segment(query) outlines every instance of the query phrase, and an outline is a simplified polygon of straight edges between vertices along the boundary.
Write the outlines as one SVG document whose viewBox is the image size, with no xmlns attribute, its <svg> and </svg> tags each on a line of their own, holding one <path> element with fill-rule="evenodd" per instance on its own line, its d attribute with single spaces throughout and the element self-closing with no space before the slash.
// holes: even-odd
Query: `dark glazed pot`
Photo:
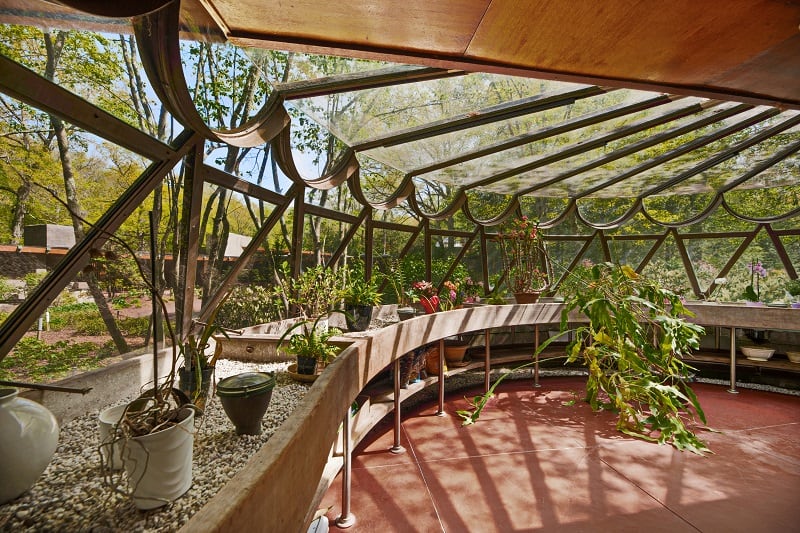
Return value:
<svg viewBox="0 0 800 533">
<path fill-rule="evenodd" d="M 218 383 L 216 392 L 227 415 L 234 425 L 238 435 L 257 435 L 261 433 L 261 421 L 268 407 L 276 381 L 274 374 L 262 372 L 247 372 L 225 378 Z"/>
<path fill-rule="evenodd" d="M 345 310 L 347 314 L 345 317 L 346 323 L 349 331 L 363 331 L 367 330 L 371 322 L 373 310 L 373 306 L 369 305 L 357 305 L 345 304 Z"/>
<path fill-rule="evenodd" d="M 297 356 L 297 373 L 305 375 L 313 375 L 316 373 L 317 365 L 317 361 L 316 357 L 301 356 Z"/>
</svg>

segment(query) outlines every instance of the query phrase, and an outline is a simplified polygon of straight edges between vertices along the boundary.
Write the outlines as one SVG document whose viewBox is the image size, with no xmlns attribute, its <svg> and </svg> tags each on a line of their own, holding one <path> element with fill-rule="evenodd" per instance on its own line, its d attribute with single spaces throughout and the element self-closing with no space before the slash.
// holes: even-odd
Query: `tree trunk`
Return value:
<svg viewBox="0 0 800 533">
<path fill-rule="evenodd" d="M 67 132 L 63 122 L 57 117 L 50 115 L 50 123 L 57 143 L 64 181 L 67 204 L 72 219 L 76 242 L 82 241 L 85 236 L 80 218 L 84 216 L 78 200 L 77 188 L 71 162 Z M 129 351 L 128 345 L 118 327 L 95 275 L 90 273 L 87 277 L 87 282 L 91 293 L 98 307 L 99 312 L 117 349 L 121 354 Z M 46 72 L 46 77 L 54 82 L 54 75 L 64 38 L 63 32 L 59 32 L 54 43 L 48 33 L 44 34 L 48 57 Z"/>
</svg>

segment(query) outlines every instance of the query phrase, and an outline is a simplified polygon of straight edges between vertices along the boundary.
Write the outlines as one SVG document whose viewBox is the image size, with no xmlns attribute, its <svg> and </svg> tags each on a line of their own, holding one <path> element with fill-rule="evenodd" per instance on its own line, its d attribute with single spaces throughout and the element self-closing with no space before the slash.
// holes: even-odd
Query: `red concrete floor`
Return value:
<svg viewBox="0 0 800 533">
<path fill-rule="evenodd" d="M 446 398 L 445 417 L 435 417 L 436 403 L 425 403 L 403 413 L 401 441 L 407 452 L 397 456 L 388 450 L 393 445 L 392 414 L 376 426 L 354 452 L 351 506 L 356 522 L 348 532 L 524 532 L 541 531 L 592 532 L 800 532 L 800 397 L 743 389 L 736 395 L 728 393 L 725 386 L 693 384 L 713 431 L 700 432 L 715 454 L 704 457 L 629 438 L 615 430 L 613 413 L 595 413 L 582 401 L 584 378 L 542 378 L 540 389 L 533 389 L 530 380 L 506 381 L 475 426 L 462 427 L 454 410 L 466 407 L 464 396 L 479 393 L 480 388 L 452 393 Z M 341 478 L 337 478 L 321 502 L 332 522 L 341 512 Z"/>
</svg>

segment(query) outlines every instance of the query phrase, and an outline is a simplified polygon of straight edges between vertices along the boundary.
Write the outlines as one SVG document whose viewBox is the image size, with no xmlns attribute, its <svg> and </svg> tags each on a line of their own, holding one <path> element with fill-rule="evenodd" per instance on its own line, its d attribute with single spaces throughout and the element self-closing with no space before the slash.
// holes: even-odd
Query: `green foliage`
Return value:
<svg viewBox="0 0 800 533">
<path fill-rule="evenodd" d="M 94 336 L 98 336 L 106 334 L 108 330 L 104 321 L 100 316 L 92 316 L 80 322 L 76 326 L 75 332 L 77 335 Z"/>
<path fill-rule="evenodd" d="M 576 310 L 586 315 L 591 323 L 575 329 L 575 339 L 567 345 L 568 362 L 581 360 L 589 371 L 586 400 L 594 410 L 605 409 L 619 413 L 617 429 L 629 435 L 701 454 L 710 450 L 686 425 L 686 420 L 698 419 L 705 424 L 705 415 L 687 381 L 694 369 L 681 360 L 698 348 L 702 327 L 687 322 L 683 317 L 691 315 L 676 294 L 637 274 L 629 267 L 603 263 L 582 271 L 584 276 L 566 296 L 561 328 L 566 331 L 569 311 Z"/>
<path fill-rule="evenodd" d="M 297 306 L 304 318 L 312 318 L 320 316 L 328 312 L 335 303 L 339 301 L 342 295 L 343 285 L 341 278 L 336 272 L 329 268 L 319 266 L 308 268 L 297 278 L 290 278 L 288 263 L 284 262 L 282 266 L 282 278 L 284 285 L 284 290 L 290 303 Z"/>
<path fill-rule="evenodd" d="M 122 318 L 118 321 L 118 325 L 123 335 L 131 337 L 144 337 L 148 335 L 151 327 L 150 322 L 150 317 L 145 316 L 143 317 L 126 317 Z"/>
<path fill-rule="evenodd" d="M 34 337 L 25 337 L 18 343 L 13 351 L 0 362 L 0 379 L 8 379 L 15 378 L 23 380 L 46 381 L 54 380 L 74 370 L 88 370 L 99 366 L 98 359 L 92 353 L 99 348 L 97 344 L 89 342 L 75 343 L 68 341 L 59 341 L 51 345 Z"/>
<path fill-rule="evenodd" d="M 315 358 L 318 362 L 327 363 L 338 354 L 341 348 L 328 342 L 330 338 L 343 333 L 337 328 L 325 328 L 320 326 L 321 317 L 317 317 L 314 321 L 308 320 L 302 320 L 294 324 L 283 333 L 278 342 L 278 347 L 290 355 Z M 296 330 L 300 330 L 300 333 L 292 333 Z M 288 337 L 288 343 L 284 343 Z"/>
<path fill-rule="evenodd" d="M 800 279 L 793 279 L 795 280 L 790 280 L 786 282 L 785 289 L 790 295 L 795 297 L 800 296 Z"/>
<path fill-rule="evenodd" d="M 270 288 L 259 285 L 236 286 L 231 292 L 231 295 L 222 306 L 217 318 L 218 323 L 223 327 L 235 329 L 273 321 L 280 319 L 283 306 L 280 289 Z"/>
<path fill-rule="evenodd" d="M 347 281 L 343 290 L 343 297 L 346 304 L 362 306 L 371 305 L 380 305 L 382 299 L 382 295 L 379 291 L 374 277 L 369 280 L 365 278 L 364 268 L 362 263 L 357 263 L 349 269 L 347 276 Z"/>
<path fill-rule="evenodd" d="M 0 300 L 4 300 L 8 299 L 16 293 L 16 289 L 10 284 L 7 278 L 0 276 Z"/>
<path fill-rule="evenodd" d="M 50 310 L 50 328 L 57 331 L 69 328 L 76 328 L 85 322 L 89 322 L 95 319 L 99 319 L 99 312 L 97 306 L 94 302 L 84 302 L 51 307 Z M 105 326 L 103 330 L 105 333 Z"/>
<path fill-rule="evenodd" d="M 30 294 L 41 282 L 46 276 L 46 272 L 30 272 L 24 275 L 23 280 L 25 284 L 26 294 Z"/>
<path fill-rule="evenodd" d="M 594 410 L 606 409 L 619 413 L 617 428 L 628 435 L 700 454 L 710 451 L 702 440 L 686 427 L 686 420 L 706 422 L 704 413 L 695 395 L 687 383 L 693 369 L 681 359 L 698 348 L 702 327 L 686 322 L 683 317 L 692 315 L 683 305 L 679 296 L 634 272 L 630 267 L 606 263 L 580 269 L 573 274 L 577 279 L 566 285 L 565 306 L 561 320 L 561 334 L 546 340 L 538 349 L 538 354 L 555 340 L 569 333 L 574 333 L 575 337 L 567 346 L 567 362 L 582 361 L 589 371 L 586 400 Z M 475 423 L 498 384 L 509 374 L 500 377 L 488 392 L 471 400 L 472 410 L 457 411 L 465 426 Z M 570 311 L 581 311 L 589 318 L 590 324 L 571 331 L 567 328 Z"/>
</svg>

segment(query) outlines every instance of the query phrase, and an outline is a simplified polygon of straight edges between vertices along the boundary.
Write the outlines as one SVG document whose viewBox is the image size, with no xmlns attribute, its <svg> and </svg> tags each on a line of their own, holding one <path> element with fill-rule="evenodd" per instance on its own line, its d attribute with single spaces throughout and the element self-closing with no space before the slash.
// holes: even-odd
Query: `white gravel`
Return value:
<svg viewBox="0 0 800 533">
<path fill-rule="evenodd" d="M 258 450 L 293 411 L 308 389 L 308 385 L 295 382 L 284 372 L 277 374 L 278 380 L 267 412 L 262 422 L 262 434 L 237 436 L 218 399 L 212 396 L 203 416 L 198 421 L 193 453 L 193 482 L 189 491 L 170 505 L 148 512 L 138 511 L 126 496 L 112 492 L 103 482 L 98 447 L 97 412 L 90 413 L 65 424 L 61 429 L 58 448 L 51 463 L 33 487 L 19 498 L 0 507 L 0 531 L 29 532 L 49 531 L 92 532 L 114 531 L 137 532 L 174 531 L 180 527 L 241 468 L 254 452 Z M 224 360 L 217 363 L 215 380 L 246 371 L 285 371 L 290 363 L 252 364 Z"/>
</svg>

